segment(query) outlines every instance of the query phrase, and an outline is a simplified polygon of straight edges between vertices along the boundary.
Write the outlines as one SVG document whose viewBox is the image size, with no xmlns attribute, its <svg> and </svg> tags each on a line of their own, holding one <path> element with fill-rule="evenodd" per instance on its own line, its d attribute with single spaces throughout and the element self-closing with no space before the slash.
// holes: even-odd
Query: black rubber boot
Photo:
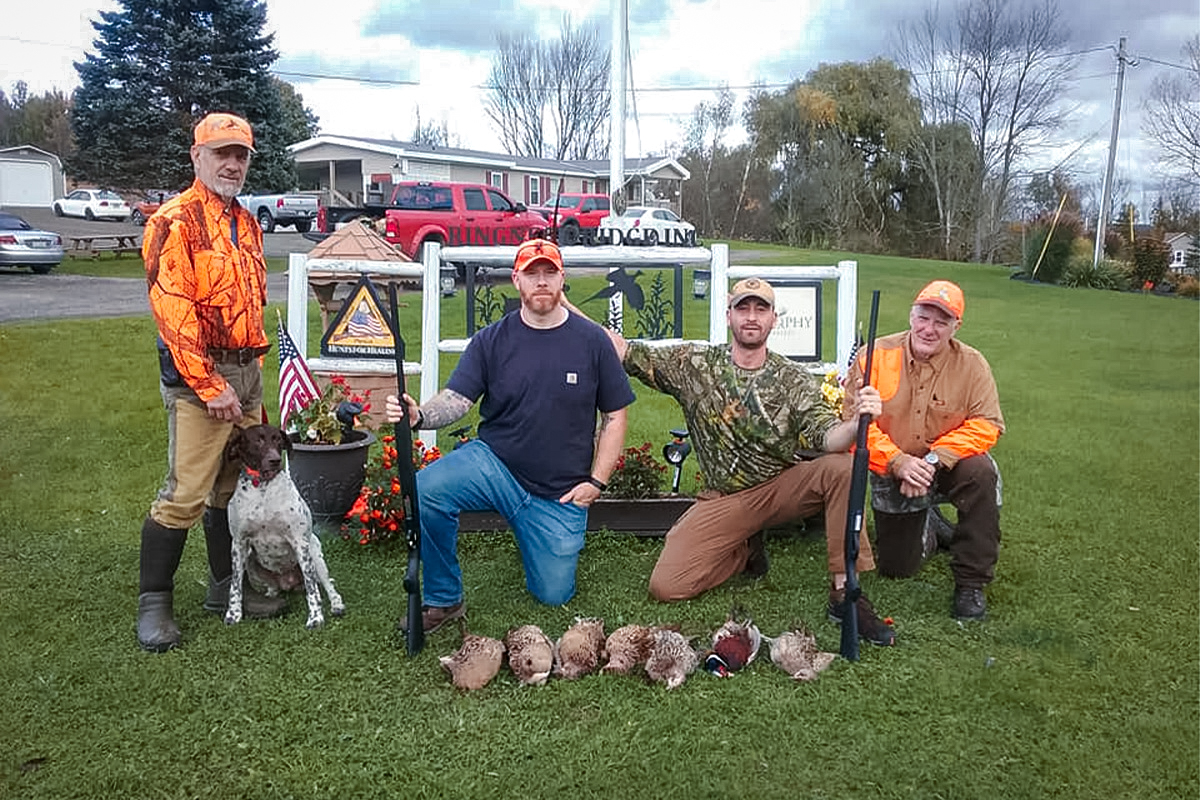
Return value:
<svg viewBox="0 0 1200 800">
<path fill-rule="evenodd" d="M 179 645 L 181 641 L 181 634 L 173 616 L 173 578 L 181 558 L 188 530 L 168 528 L 147 517 L 142 528 L 139 576 L 138 641 L 143 649 L 153 652 L 164 652 Z"/>
<path fill-rule="evenodd" d="M 227 509 L 207 507 L 203 519 L 210 574 L 209 585 L 203 605 L 205 610 L 212 613 L 223 614 L 227 611 L 229 589 L 232 576 L 232 539 L 229 526 Z M 285 597 L 270 597 L 255 590 L 243 578 L 243 612 L 246 617 L 256 619 L 272 618 L 280 615 L 286 611 L 287 601 Z"/>
</svg>

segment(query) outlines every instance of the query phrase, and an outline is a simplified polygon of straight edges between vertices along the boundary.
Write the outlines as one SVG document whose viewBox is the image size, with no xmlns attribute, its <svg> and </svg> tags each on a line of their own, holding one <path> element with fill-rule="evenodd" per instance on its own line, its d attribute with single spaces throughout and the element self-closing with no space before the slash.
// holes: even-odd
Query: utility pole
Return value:
<svg viewBox="0 0 1200 800">
<path fill-rule="evenodd" d="M 1118 65 L 1117 82 L 1107 166 L 1100 201 L 1100 207 L 1096 230 L 1096 236 L 1093 261 L 1093 269 L 1097 268 L 1103 251 L 1106 229 L 1106 221 L 1109 211 L 1108 204 L 1112 181 L 1118 140 L 1125 68 L 1127 57 L 1125 46 L 1127 37 L 1120 37 L 1117 55 Z"/>
</svg>

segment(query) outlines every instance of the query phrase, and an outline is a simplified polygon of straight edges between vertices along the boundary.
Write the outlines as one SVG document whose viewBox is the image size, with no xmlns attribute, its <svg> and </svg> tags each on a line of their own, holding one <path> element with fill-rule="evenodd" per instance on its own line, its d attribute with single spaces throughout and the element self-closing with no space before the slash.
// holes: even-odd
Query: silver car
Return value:
<svg viewBox="0 0 1200 800">
<path fill-rule="evenodd" d="M 89 220 L 104 218 L 123 221 L 130 217 L 131 209 L 123 198 L 112 190 L 92 189 L 79 189 L 69 193 L 67 196 L 54 201 L 52 208 L 56 216 L 82 217 Z"/>
<path fill-rule="evenodd" d="M 35 273 L 46 274 L 56 265 L 60 264 L 64 256 L 61 236 L 57 233 L 35 229 L 21 218 L 9 212 L 0 212 L 0 266 L 29 266 Z"/>
</svg>

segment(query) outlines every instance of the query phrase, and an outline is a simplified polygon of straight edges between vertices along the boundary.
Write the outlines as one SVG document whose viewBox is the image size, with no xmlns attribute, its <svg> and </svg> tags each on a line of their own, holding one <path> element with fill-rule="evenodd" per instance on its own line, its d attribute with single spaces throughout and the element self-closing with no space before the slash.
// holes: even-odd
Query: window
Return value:
<svg viewBox="0 0 1200 800">
<path fill-rule="evenodd" d="M 479 189 L 464 189 L 464 196 L 465 206 L 467 210 L 476 211 L 487 211 L 487 205 L 483 191 Z"/>
<path fill-rule="evenodd" d="M 527 177 L 528 187 L 527 195 L 528 197 L 528 205 L 534 206 L 540 204 L 540 200 L 541 194 L 540 190 L 541 182 L 539 178 L 535 177 Z"/>
<path fill-rule="evenodd" d="M 488 171 L 488 184 L 499 189 L 503 190 L 504 186 L 504 175 L 502 172 L 492 171 Z"/>
<path fill-rule="evenodd" d="M 509 211 L 514 209 L 511 204 L 501 193 L 494 191 L 488 191 L 488 196 L 493 210 L 498 211 Z"/>
</svg>

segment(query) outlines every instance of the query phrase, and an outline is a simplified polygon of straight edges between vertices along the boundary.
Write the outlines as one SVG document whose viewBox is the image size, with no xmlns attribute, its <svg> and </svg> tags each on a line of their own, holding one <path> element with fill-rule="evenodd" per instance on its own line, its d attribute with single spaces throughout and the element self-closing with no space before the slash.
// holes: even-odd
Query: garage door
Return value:
<svg viewBox="0 0 1200 800">
<path fill-rule="evenodd" d="M 403 180 L 449 181 L 451 177 L 451 170 L 448 164 L 424 162 L 410 160 L 408 172 L 404 173 Z"/>
<path fill-rule="evenodd" d="M 8 160 L 0 159 L 0 206 L 33 206 L 48 207 L 54 199 L 53 192 L 53 178 L 51 166 L 43 162 Z"/>
</svg>

